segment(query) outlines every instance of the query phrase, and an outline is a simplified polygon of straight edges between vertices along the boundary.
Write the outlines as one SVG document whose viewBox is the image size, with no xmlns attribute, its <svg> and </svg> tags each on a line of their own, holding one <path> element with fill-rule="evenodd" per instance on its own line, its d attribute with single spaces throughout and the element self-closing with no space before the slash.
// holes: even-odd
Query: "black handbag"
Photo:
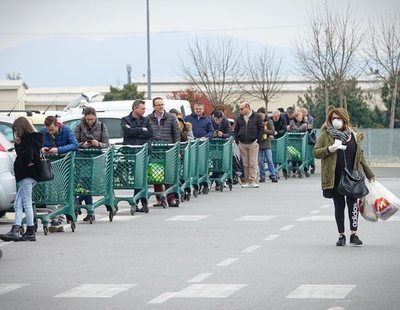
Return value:
<svg viewBox="0 0 400 310">
<path fill-rule="evenodd" d="M 54 175 L 52 166 L 50 161 L 40 150 L 40 156 L 39 160 L 35 163 L 36 169 L 36 178 L 35 178 L 37 182 L 42 182 L 49 181 L 54 179 Z"/>
<path fill-rule="evenodd" d="M 342 172 L 337 188 L 338 193 L 342 195 L 349 196 L 356 198 L 361 198 L 367 195 L 370 192 L 365 184 L 365 175 L 363 171 L 355 170 L 349 170 L 347 164 L 346 157 L 343 149 L 343 153 L 345 166 Z"/>
</svg>

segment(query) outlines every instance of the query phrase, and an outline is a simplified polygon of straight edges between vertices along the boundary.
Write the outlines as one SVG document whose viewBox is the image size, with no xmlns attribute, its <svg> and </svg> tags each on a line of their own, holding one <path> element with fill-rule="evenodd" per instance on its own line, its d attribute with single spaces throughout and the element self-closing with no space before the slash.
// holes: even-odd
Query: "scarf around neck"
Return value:
<svg viewBox="0 0 400 310">
<path fill-rule="evenodd" d="M 335 128 L 331 125 L 328 125 L 327 130 L 334 139 L 338 139 L 342 141 L 342 143 L 346 143 L 349 138 L 351 134 L 351 133 L 349 130 L 341 131 Z"/>
</svg>

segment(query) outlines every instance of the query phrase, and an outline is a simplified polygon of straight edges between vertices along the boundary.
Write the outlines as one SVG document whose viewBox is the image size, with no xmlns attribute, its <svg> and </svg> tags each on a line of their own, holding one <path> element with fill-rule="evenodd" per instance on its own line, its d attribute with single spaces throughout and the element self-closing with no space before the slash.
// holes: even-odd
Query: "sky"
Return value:
<svg viewBox="0 0 400 310">
<path fill-rule="evenodd" d="M 0 80 L 6 78 L 9 72 L 20 72 L 29 87 L 121 85 L 127 81 L 126 65 L 131 64 L 133 81 L 145 81 L 147 69 L 146 32 L 146 0 L 0 0 Z M 223 35 L 233 37 L 239 49 L 244 47 L 254 51 L 260 50 L 266 46 L 276 49 L 277 53 L 282 56 L 286 71 L 291 71 L 295 63 L 291 50 L 294 40 L 302 35 L 306 30 L 306 20 L 311 8 L 320 5 L 324 0 L 149 0 L 150 9 L 151 53 L 151 72 L 153 81 L 162 80 L 181 79 L 180 61 L 186 58 L 188 43 L 196 37 L 214 38 Z M 327 2 L 344 4 L 349 3 L 365 25 L 368 19 L 389 10 L 400 9 L 400 0 L 327 0 Z"/>
</svg>

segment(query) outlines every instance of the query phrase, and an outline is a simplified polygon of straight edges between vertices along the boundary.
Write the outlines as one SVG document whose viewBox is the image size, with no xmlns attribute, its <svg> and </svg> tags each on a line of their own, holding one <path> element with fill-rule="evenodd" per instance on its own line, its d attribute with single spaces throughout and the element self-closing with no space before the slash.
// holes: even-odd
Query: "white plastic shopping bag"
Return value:
<svg viewBox="0 0 400 310">
<path fill-rule="evenodd" d="M 357 205 L 360 212 L 360 213 L 366 221 L 372 222 L 376 222 L 378 221 L 378 217 L 374 210 L 373 203 L 370 202 L 372 201 L 367 200 L 365 196 L 362 198 L 357 200 Z M 369 191 L 371 191 L 370 186 L 367 181 L 366 184 L 367 188 L 368 186 Z"/>
<path fill-rule="evenodd" d="M 370 193 L 364 198 L 364 210 L 372 207 L 376 215 L 379 219 L 386 220 L 398 211 L 400 207 L 400 199 L 397 197 L 385 187 L 377 181 L 372 181 L 369 185 Z"/>
</svg>

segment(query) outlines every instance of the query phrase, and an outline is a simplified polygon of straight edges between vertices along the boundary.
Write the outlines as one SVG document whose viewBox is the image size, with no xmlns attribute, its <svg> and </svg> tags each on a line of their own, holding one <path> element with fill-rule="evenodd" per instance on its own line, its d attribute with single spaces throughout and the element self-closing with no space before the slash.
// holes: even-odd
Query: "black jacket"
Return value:
<svg viewBox="0 0 400 310">
<path fill-rule="evenodd" d="M 277 122 L 273 121 L 272 117 L 271 119 L 273 122 L 275 130 L 277 133 L 278 134 L 273 137 L 276 139 L 277 139 L 283 136 L 287 131 L 287 123 L 285 118 L 281 115 Z"/>
<path fill-rule="evenodd" d="M 146 117 L 142 117 L 138 119 L 132 116 L 132 112 L 127 116 L 121 119 L 121 125 L 123 132 L 123 145 L 142 145 L 146 143 L 150 143 L 153 136 L 153 132 L 152 127 L 148 118 Z M 147 131 L 146 131 L 141 128 L 147 128 Z M 126 127 L 127 124 L 131 128 Z"/>
<path fill-rule="evenodd" d="M 237 118 L 234 130 L 234 135 L 236 143 L 240 142 L 246 144 L 250 144 L 256 141 L 261 141 L 264 130 L 264 126 L 261 117 L 253 111 L 247 123 L 242 115 Z"/>
<path fill-rule="evenodd" d="M 18 182 L 27 177 L 32 178 L 36 180 L 37 175 L 35 163 L 39 161 L 40 157 L 40 150 L 43 144 L 43 135 L 39 133 L 35 132 L 33 133 L 24 134 L 21 138 L 21 142 L 19 144 L 15 144 L 15 148 L 17 156 L 14 165 L 14 170 L 16 181 Z"/>
</svg>

